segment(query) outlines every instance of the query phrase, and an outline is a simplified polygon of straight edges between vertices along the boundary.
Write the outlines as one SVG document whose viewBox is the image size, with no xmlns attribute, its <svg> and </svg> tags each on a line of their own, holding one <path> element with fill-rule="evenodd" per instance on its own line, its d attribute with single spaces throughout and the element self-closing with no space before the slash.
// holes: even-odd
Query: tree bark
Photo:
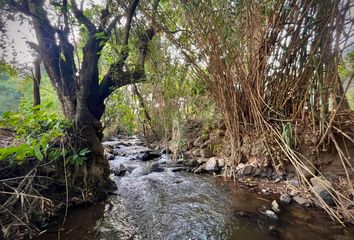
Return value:
<svg viewBox="0 0 354 240">
<path fill-rule="evenodd" d="M 38 56 L 34 62 L 33 85 L 33 95 L 34 99 L 33 105 L 34 107 L 39 105 L 41 104 L 40 91 L 41 74 L 40 69 L 40 59 Z"/>
</svg>

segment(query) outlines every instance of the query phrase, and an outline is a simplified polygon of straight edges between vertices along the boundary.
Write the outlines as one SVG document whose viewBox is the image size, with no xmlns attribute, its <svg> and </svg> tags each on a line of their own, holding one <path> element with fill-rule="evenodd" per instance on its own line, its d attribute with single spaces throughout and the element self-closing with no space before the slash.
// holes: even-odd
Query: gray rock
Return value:
<svg viewBox="0 0 354 240">
<path fill-rule="evenodd" d="M 331 206 L 335 206 L 335 202 L 332 196 L 327 189 L 326 189 L 322 186 L 314 186 L 310 188 L 312 193 L 316 196 L 320 197 L 325 203 Z"/>
<path fill-rule="evenodd" d="M 277 221 L 278 219 L 278 215 L 277 217 L 276 213 L 271 210 L 266 210 L 265 213 L 266 216 L 272 220 Z"/>
<path fill-rule="evenodd" d="M 281 212 L 280 211 L 279 205 L 276 200 L 273 200 L 271 206 L 273 211 L 277 213 Z"/>
<path fill-rule="evenodd" d="M 220 170 L 224 165 L 224 160 L 219 158 L 213 157 L 209 159 L 206 163 L 205 168 L 207 171 L 211 171 L 216 172 Z"/>
<path fill-rule="evenodd" d="M 161 153 L 157 151 L 146 151 L 148 152 L 144 152 L 140 154 L 136 157 L 137 160 L 146 161 L 152 160 L 157 158 L 161 156 Z"/>
<path fill-rule="evenodd" d="M 287 182 L 289 182 L 289 184 L 295 187 L 300 187 L 300 182 L 296 179 L 291 179 Z"/>
<path fill-rule="evenodd" d="M 241 170 L 241 174 L 244 175 L 250 175 L 251 174 L 253 170 L 253 166 L 251 165 L 247 165 Z"/>
<path fill-rule="evenodd" d="M 211 153 L 210 149 L 206 148 L 201 150 L 200 149 L 200 153 L 201 157 L 208 158 L 212 157 L 212 151 Z"/>
<path fill-rule="evenodd" d="M 113 154 L 106 152 L 104 154 L 106 158 L 106 159 L 110 161 L 110 160 L 114 160 L 115 158 L 115 156 Z"/>
<path fill-rule="evenodd" d="M 128 170 L 125 165 L 121 164 L 120 164 L 118 168 L 114 169 L 113 172 L 115 176 L 119 176 L 121 177 L 125 175 Z"/>
<path fill-rule="evenodd" d="M 253 170 L 252 176 L 253 175 L 255 177 L 260 177 L 262 172 L 262 169 L 259 167 L 255 167 Z"/>
<path fill-rule="evenodd" d="M 307 199 L 299 196 L 295 196 L 294 198 L 293 196 L 293 200 L 302 206 L 309 207 L 310 207 L 311 203 L 310 200 Z"/>
<path fill-rule="evenodd" d="M 295 196 L 299 195 L 299 191 L 295 189 L 293 189 L 292 191 L 291 189 L 290 195 L 294 197 Z"/>
<path fill-rule="evenodd" d="M 245 167 L 245 164 L 244 163 L 240 163 L 236 166 L 236 170 L 237 172 L 241 170 Z"/>
<path fill-rule="evenodd" d="M 149 171 L 152 172 L 163 172 L 164 170 L 164 168 L 159 164 L 161 163 L 155 163 L 151 165 Z"/>
<path fill-rule="evenodd" d="M 283 193 L 280 197 L 280 201 L 284 203 L 289 204 L 291 202 L 292 198 L 292 197 L 285 193 L 284 195 Z"/>
<path fill-rule="evenodd" d="M 328 190 L 328 188 L 332 187 L 332 184 L 328 180 L 323 177 L 314 177 L 310 179 L 312 186 L 310 189 L 313 194 L 318 197 L 321 197 L 323 201 L 329 205 L 334 206 L 335 206 L 335 202 L 332 196 Z"/>
</svg>

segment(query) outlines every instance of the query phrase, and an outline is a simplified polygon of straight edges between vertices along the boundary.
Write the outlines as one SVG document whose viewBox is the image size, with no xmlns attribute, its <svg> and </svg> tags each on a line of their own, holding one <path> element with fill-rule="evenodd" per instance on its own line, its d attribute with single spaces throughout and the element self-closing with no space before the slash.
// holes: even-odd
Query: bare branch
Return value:
<svg viewBox="0 0 354 240">
<path fill-rule="evenodd" d="M 77 5 L 75 0 L 71 0 L 72 10 L 76 19 L 87 28 L 91 35 L 92 34 L 96 31 L 96 28 L 94 24 L 84 15 L 83 11 L 78 9 Z"/>
</svg>

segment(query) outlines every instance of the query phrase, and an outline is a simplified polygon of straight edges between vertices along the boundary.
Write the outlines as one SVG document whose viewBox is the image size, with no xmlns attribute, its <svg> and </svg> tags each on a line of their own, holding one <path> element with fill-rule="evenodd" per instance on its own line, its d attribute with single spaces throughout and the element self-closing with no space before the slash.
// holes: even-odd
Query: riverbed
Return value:
<svg viewBox="0 0 354 240">
<path fill-rule="evenodd" d="M 57 219 L 58 225 L 50 228 L 37 239 L 59 239 L 71 240 L 86 239 L 106 240 L 123 239 L 216 239 L 246 240 L 261 239 L 309 239 L 313 240 L 328 239 L 336 239 L 345 240 L 354 239 L 354 229 L 341 227 L 331 221 L 328 216 L 319 209 L 305 208 L 299 206 L 294 203 L 289 205 L 280 205 L 281 212 L 277 214 L 279 219 L 275 220 L 268 217 L 264 213 L 271 205 L 271 201 L 280 197 L 272 195 L 261 195 L 241 187 L 232 181 L 215 175 L 200 175 L 184 172 L 167 153 L 155 158 L 143 161 L 141 155 L 151 150 L 144 147 L 142 141 L 136 137 L 121 139 L 116 139 L 103 144 L 113 146 L 118 154 L 110 163 L 112 171 L 112 178 L 117 185 L 116 195 L 112 195 L 106 201 L 87 208 L 70 210 L 64 225 L 60 224 L 62 218 Z"/>
</svg>

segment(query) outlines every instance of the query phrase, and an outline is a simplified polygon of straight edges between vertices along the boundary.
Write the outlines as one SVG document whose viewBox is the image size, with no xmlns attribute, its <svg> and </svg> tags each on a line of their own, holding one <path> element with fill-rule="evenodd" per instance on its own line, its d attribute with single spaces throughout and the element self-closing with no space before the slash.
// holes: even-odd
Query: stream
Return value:
<svg viewBox="0 0 354 240">
<path fill-rule="evenodd" d="M 239 187 L 231 181 L 211 175 L 198 175 L 182 171 L 174 166 L 175 162 L 171 160 L 167 154 L 147 161 L 142 161 L 140 156 L 150 149 L 144 147 L 140 139 L 132 137 L 128 139 L 119 139 L 104 143 L 115 147 L 118 154 L 110 163 L 111 169 L 121 176 L 112 175 L 112 179 L 116 182 L 118 189 L 116 195 L 110 196 L 108 200 L 87 208 L 70 210 L 64 226 L 58 232 L 58 226 L 52 227 L 37 239 L 63 239 L 67 240 L 90 239 L 104 240 L 123 239 L 164 239 L 168 240 L 177 239 L 232 239 L 248 240 L 259 239 L 283 239 L 287 240 L 298 239 L 332 239 L 345 240 L 354 239 L 354 229 L 341 227 L 332 222 L 321 210 L 301 207 L 293 203 L 287 206 L 280 205 L 281 211 L 278 215 L 279 220 L 275 221 L 268 218 L 263 213 L 266 209 L 270 209 L 271 201 L 280 197 L 276 196 L 264 196 Z M 116 171 L 123 168 L 123 172 Z"/>
</svg>

